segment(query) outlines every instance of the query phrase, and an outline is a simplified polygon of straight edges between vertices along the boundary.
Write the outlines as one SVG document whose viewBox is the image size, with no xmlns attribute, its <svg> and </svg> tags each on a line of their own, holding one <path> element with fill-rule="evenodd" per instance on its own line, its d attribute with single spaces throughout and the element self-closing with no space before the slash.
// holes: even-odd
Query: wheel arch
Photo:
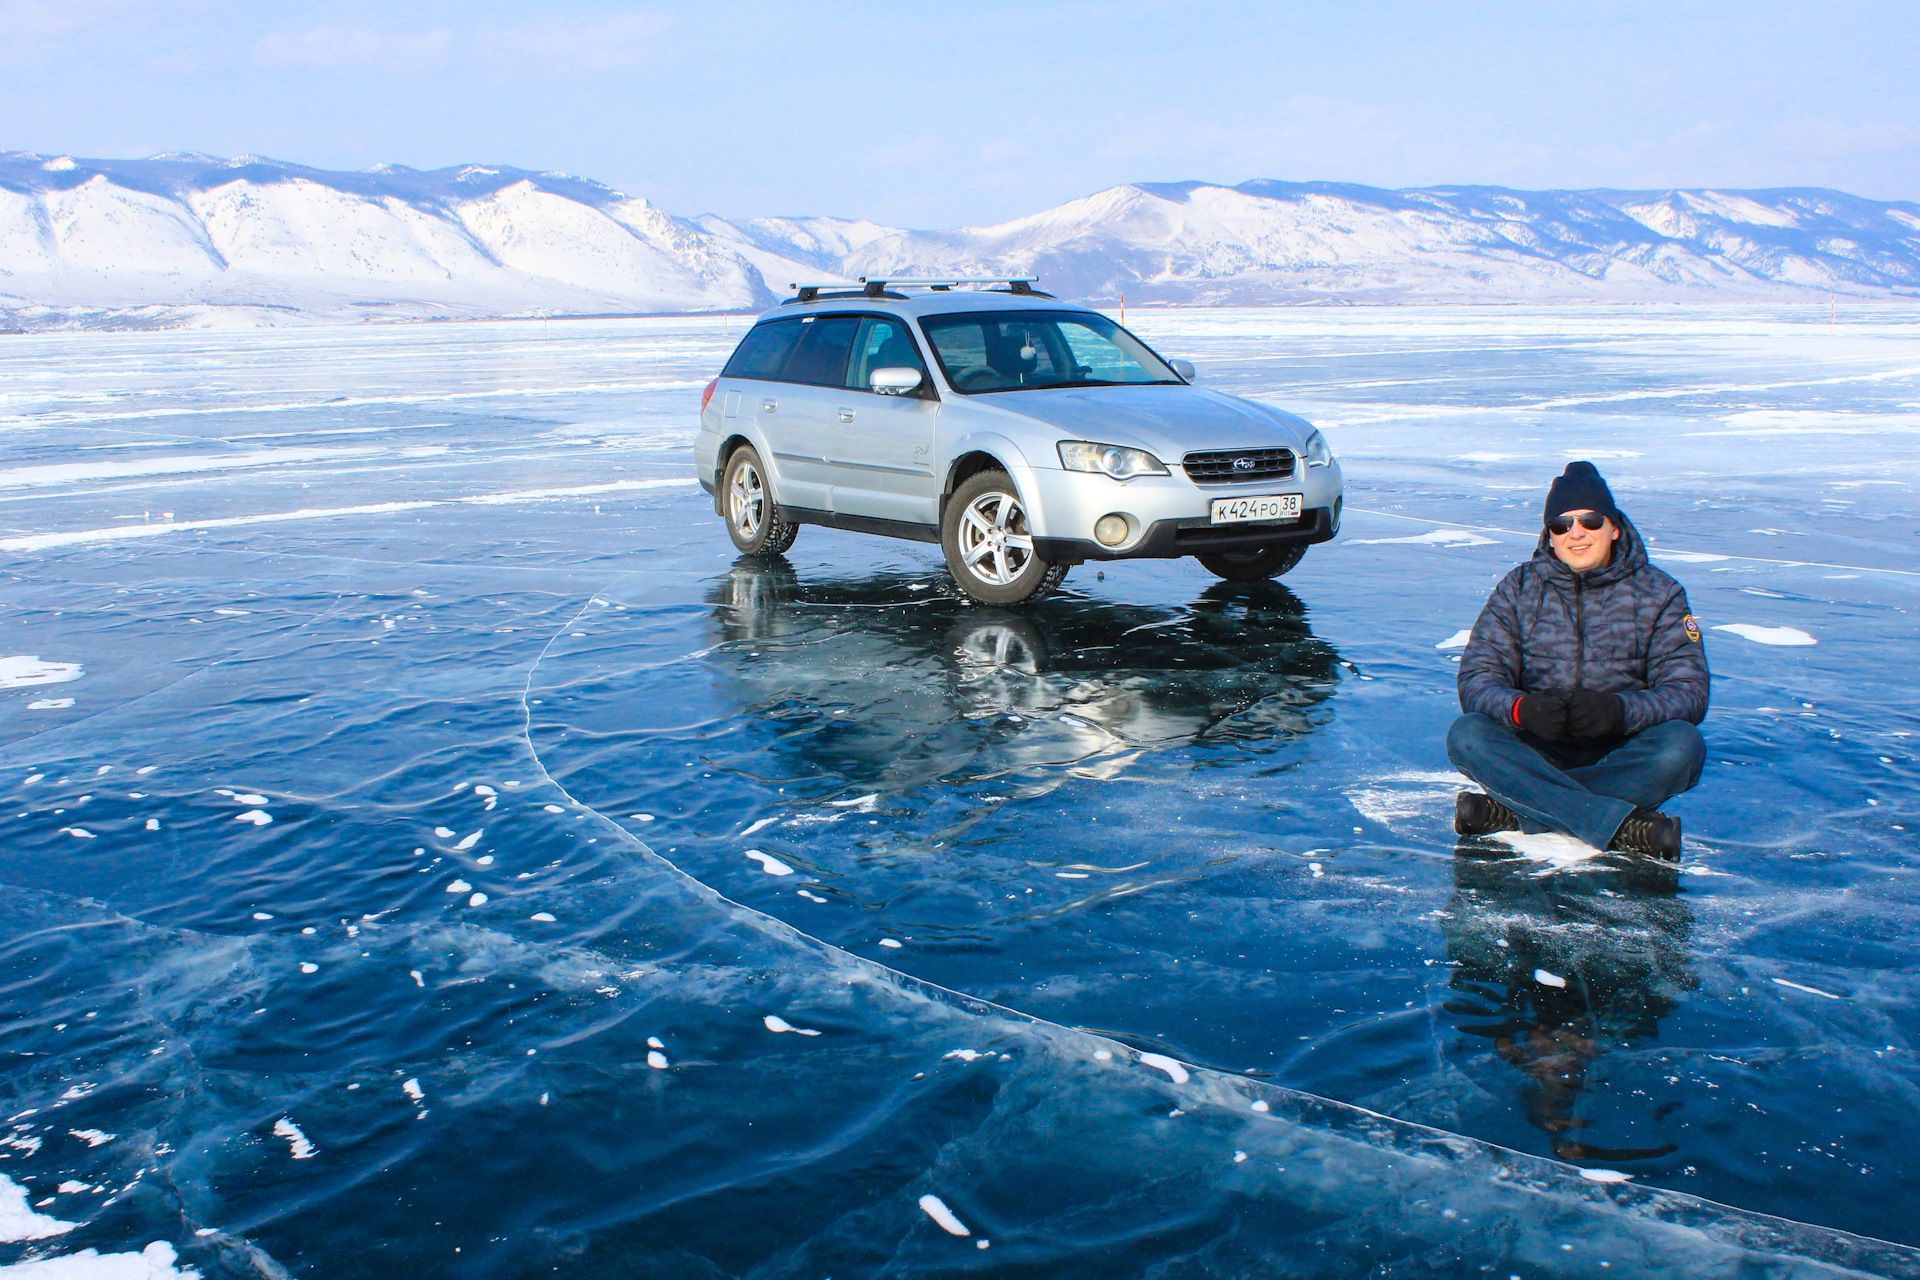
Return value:
<svg viewBox="0 0 1920 1280">
<path fill-rule="evenodd" d="M 741 447 L 752 445 L 758 448 L 750 438 L 736 430 L 721 441 L 718 451 L 713 483 L 714 507 L 716 514 L 724 517 L 726 513 L 722 493 L 722 486 L 731 456 Z"/>
<path fill-rule="evenodd" d="M 939 518 L 944 528 L 948 503 L 953 493 L 963 482 L 984 471 L 1002 471 L 1012 479 L 1035 527 L 1044 529 L 1044 514 L 1039 508 L 1039 494 L 1032 468 L 1014 443 L 1002 436 L 977 434 L 959 441 L 947 470 L 939 501 Z"/>
</svg>

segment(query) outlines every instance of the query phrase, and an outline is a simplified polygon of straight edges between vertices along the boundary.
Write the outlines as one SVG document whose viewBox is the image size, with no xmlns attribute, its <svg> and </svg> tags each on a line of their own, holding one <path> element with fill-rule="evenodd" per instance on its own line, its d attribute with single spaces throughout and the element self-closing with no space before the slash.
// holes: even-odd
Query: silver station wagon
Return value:
<svg viewBox="0 0 1920 1280">
<path fill-rule="evenodd" d="M 787 551 L 804 523 L 940 544 L 958 587 L 979 602 L 1004 605 L 1031 601 L 1056 587 L 1071 566 L 1091 561 L 1192 556 L 1220 578 L 1252 581 L 1281 575 L 1338 530 L 1342 501 L 1342 470 L 1320 432 L 1297 415 L 1193 385 L 1192 365 L 1164 359 L 1099 311 L 1060 303 L 1024 281 L 871 281 L 860 286 L 801 286 L 795 297 L 759 317 L 704 395 L 695 448 L 697 473 L 740 552 L 772 555 Z"/>
</svg>

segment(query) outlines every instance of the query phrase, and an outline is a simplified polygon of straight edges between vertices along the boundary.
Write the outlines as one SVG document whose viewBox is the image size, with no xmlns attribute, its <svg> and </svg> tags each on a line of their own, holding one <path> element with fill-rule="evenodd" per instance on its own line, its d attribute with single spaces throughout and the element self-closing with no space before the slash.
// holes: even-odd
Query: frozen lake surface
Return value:
<svg viewBox="0 0 1920 1280">
<path fill-rule="evenodd" d="M 7 985 L 0 1264 L 99 1250 L 57 1274 L 396 1276 L 1527 1276 L 1920 1274 L 1914 748 L 1920 566 L 1920 311 L 1647 308 L 1133 312 L 1134 327 L 1213 386 L 1293 408 L 1325 428 L 1349 476 L 1346 527 L 1280 584 L 1222 585 L 1190 561 L 1076 568 L 1059 596 L 1020 612 L 957 603 L 932 548 L 807 528 L 784 561 L 738 560 L 689 470 L 697 394 L 740 332 L 738 319 L 479 324 L 242 333 L 0 336 L 0 801 L 0 976 Z M 1498 576 L 1531 551 L 1545 481 L 1574 457 L 1595 459 L 1702 619 L 1716 677 L 1705 781 L 1670 807 L 1688 824 L 1683 869 L 1454 841 L 1444 742 L 1462 633 Z"/>
</svg>

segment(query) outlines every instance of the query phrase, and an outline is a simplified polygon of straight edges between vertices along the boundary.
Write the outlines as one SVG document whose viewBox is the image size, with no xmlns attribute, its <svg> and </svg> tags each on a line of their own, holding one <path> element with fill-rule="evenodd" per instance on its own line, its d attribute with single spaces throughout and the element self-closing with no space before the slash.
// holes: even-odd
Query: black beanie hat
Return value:
<svg viewBox="0 0 1920 1280">
<path fill-rule="evenodd" d="M 1591 510 L 1609 516 L 1617 525 L 1622 517 L 1606 482 L 1590 461 L 1569 462 L 1562 474 L 1552 482 L 1545 503 L 1543 522 L 1570 511 Z"/>
</svg>

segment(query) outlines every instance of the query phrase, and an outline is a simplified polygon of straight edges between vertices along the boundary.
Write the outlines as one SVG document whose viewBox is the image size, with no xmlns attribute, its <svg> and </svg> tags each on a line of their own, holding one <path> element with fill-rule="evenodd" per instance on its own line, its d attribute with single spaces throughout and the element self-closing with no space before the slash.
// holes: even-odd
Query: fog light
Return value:
<svg viewBox="0 0 1920 1280">
<path fill-rule="evenodd" d="M 1117 514 L 1108 514 L 1096 521 L 1094 528 L 1095 538 L 1103 545 L 1109 547 L 1117 547 L 1126 540 L 1129 530 L 1128 522 L 1125 517 Z"/>
</svg>

